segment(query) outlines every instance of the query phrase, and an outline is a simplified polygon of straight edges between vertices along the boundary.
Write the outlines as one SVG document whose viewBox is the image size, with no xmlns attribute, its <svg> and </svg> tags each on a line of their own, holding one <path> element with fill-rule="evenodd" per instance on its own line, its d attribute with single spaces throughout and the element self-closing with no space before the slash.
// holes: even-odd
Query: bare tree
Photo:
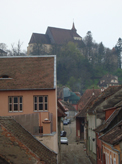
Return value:
<svg viewBox="0 0 122 164">
<path fill-rule="evenodd" d="M 1 49 L 5 51 L 7 50 L 7 45 L 4 43 L 0 43 L 0 49 Z"/>
<path fill-rule="evenodd" d="M 23 43 L 21 42 L 19 41 L 21 40 L 19 40 L 16 47 L 15 48 L 14 44 L 11 44 L 12 50 L 12 56 L 20 56 L 21 54 L 21 47 Z"/>
</svg>

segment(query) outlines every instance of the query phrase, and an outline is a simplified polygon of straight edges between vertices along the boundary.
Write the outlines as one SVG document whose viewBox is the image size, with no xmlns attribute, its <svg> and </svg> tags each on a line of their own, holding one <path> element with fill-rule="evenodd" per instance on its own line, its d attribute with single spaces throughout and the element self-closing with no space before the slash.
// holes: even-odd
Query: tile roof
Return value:
<svg viewBox="0 0 122 164">
<path fill-rule="evenodd" d="M 84 106 L 93 95 L 95 95 L 96 98 L 99 94 L 100 96 L 101 90 L 102 89 L 87 89 L 81 97 L 79 101 L 78 102 L 78 110 L 82 110 L 84 107 Z"/>
<path fill-rule="evenodd" d="M 61 100 L 60 102 L 66 111 L 76 111 L 76 110 L 73 105 L 65 101 Z"/>
<path fill-rule="evenodd" d="M 103 135 L 99 137 L 99 139 L 107 143 L 112 145 L 116 145 L 120 142 L 122 141 L 122 121 L 121 121 L 117 124 L 111 129 L 106 133 Z"/>
<path fill-rule="evenodd" d="M 45 34 L 33 33 L 30 40 L 29 44 L 35 43 L 44 44 L 51 44 L 51 42 L 48 35 Z"/>
<path fill-rule="evenodd" d="M 68 43 L 69 41 L 74 42 L 75 42 L 81 46 L 82 46 L 86 45 L 84 44 L 80 35 L 78 35 L 76 31 L 72 29 L 71 30 L 67 29 L 58 28 L 52 27 L 48 27 L 46 32 L 47 36 L 48 34 L 51 39 L 52 37 L 51 43 L 58 44 L 60 45 Z M 74 36 L 75 37 L 81 38 L 81 40 L 74 40 Z"/>
<path fill-rule="evenodd" d="M 29 44 L 37 43 L 46 44 L 54 44 L 61 45 L 65 44 L 69 42 L 73 42 L 77 44 L 80 47 L 84 47 L 85 45 L 83 41 L 82 42 L 82 37 L 79 35 L 78 35 L 76 31 L 78 30 L 75 29 L 74 22 L 72 28 L 73 29 L 67 29 L 52 27 L 48 27 L 45 34 L 35 33 L 33 33 L 29 42 Z"/>
<path fill-rule="evenodd" d="M 108 82 L 111 82 L 112 79 L 117 80 L 118 80 L 118 77 L 116 76 L 112 76 L 114 75 L 106 74 L 108 75 L 104 75 L 100 80 L 104 80 Z"/>
<path fill-rule="evenodd" d="M 114 75 L 106 74 L 108 75 L 104 75 L 100 80 L 98 83 L 99 86 L 107 86 L 107 84 L 111 84 L 118 85 L 118 77 L 116 76 L 112 76 Z M 112 80 L 117 80 L 117 83 L 110 81 Z M 101 84 L 101 82 L 102 82 L 102 83 Z"/>
<path fill-rule="evenodd" d="M 113 101 L 112 97 L 113 99 L 112 95 L 114 95 L 114 94 L 118 92 L 118 95 L 121 93 L 117 91 L 120 91 L 120 89 L 122 93 L 122 86 L 109 86 L 108 88 L 104 90 L 104 92 L 97 97 L 97 100 L 96 98 L 93 104 L 89 110 L 88 112 L 89 114 L 93 114 L 94 110 L 95 111 L 101 115 L 102 112 L 103 114 L 103 109 L 109 108 L 114 106 L 115 105 L 122 100 L 120 98 L 118 99 L 114 99 Z M 109 100 L 111 101 L 108 101 Z"/>
<path fill-rule="evenodd" d="M 66 117 L 65 111 L 66 112 L 65 108 L 59 99 L 57 102 L 58 113 L 58 117 Z"/>
<path fill-rule="evenodd" d="M 84 105 L 82 109 L 75 117 L 86 117 L 88 110 L 92 104 L 93 102 L 96 98 L 95 94 L 94 96 L 93 94 L 87 101 L 85 105 Z"/>
<path fill-rule="evenodd" d="M 117 117 L 118 114 L 122 111 L 122 107 L 118 107 L 116 108 L 115 109 L 115 110 L 105 122 L 99 126 L 94 130 L 95 132 L 100 133 L 102 132 L 109 127 L 110 124 L 116 119 L 117 122 L 116 116 Z"/>
<path fill-rule="evenodd" d="M 1 157 L 0 158 L 0 164 L 9 164 L 11 163 L 7 162 L 7 160 Z"/>
<path fill-rule="evenodd" d="M 19 90 L 38 89 L 52 89 L 56 87 L 56 57 L 53 55 L 48 56 L 44 55 L 46 56 L 41 56 L 23 57 L 19 57 L 21 56 L 15 57 L 0 57 L 0 90 Z M 4 76 L 8 76 L 8 78 L 1 78 Z"/>
<path fill-rule="evenodd" d="M 35 163 L 31 161 L 32 158 L 34 161 L 33 157 L 32 157 L 34 153 L 38 158 L 39 156 L 40 161 L 45 161 L 46 164 L 56 164 L 57 162 L 57 154 L 45 146 L 39 141 L 36 139 L 27 131 L 18 123 L 13 119 L 8 117 L 0 117 L 0 145 L 2 145 L 5 147 L 2 149 L 0 149 L 0 154 L 10 160 L 11 162 L 16 163 L 21 159 L 21 163 L 27 163 L 23 160 L 29 160 L 29 164 L 33 163 Z M 4 144 L 8 143 L 6 142 L 11 143 L 8 145 L 10 149 L 12 144 L 12 150 L 11 148 L 9 152 L 8 149 L 7 145 L 5 146 Z M 32 156 L 30 157 L 31 159 L 28 159 L 29 151 L 33 152 L 29 154 Z M 26 151 L 26 153 L 23 152 Z M 27 150 L 28 148 L 28 152 Z"/>
</svg>

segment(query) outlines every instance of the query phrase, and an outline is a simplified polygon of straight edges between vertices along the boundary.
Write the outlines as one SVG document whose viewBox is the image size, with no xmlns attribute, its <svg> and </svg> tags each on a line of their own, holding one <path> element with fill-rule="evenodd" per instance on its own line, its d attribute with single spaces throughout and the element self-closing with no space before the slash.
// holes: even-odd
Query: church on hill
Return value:
<svg viewBox="0 0 122 164">
<path fill-rule="evenodd" d="M 82 37 L 78 34 L 74 24 L 74 22 L 71 29 L 65 29 L 53 27 L 48 27 L 46 33 L 44 34 L 37 33 L 33 33 L 31 37 L 28 45 L 27 52 L 28 55 L 33 54 L 34 50 L 36 55 L 37 53 L 37 56 L 40 52 L 40 46 L 41 48 L 41 54 L 46 53 L 44 52 L 49 53 L 51 50 L 52 46 L 61 46 L 67 44 L 68 42 L 72 42 L 76 44 L 77 44 L 78 48 L 80 48 L 84 47 L 84 42 L 82 41 Z"/>
</svg>

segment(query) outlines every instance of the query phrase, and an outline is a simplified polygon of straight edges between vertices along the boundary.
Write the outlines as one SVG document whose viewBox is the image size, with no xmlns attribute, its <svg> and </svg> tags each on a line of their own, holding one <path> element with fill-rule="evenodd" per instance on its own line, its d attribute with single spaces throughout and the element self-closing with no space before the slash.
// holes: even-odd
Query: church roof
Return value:
<svg viewBox="0 0 122 164">
<path fill-rule="evenodd" d="M 39 43 L 42 44 L 40 43 L 46 44 L 50 44 L 51 43 L 49 38 L 48 35 L 36 33 L 33 33 L 30 40 L 29 44 L 34 43 Z"/>
<path fill-rule="evenodd" d="M 46 33 L 47 35 L 49 30 L 54 40 L 54 43 L 59 44 L 63 44 L 68 42 L 71 41 L 72 41 L 73 43 L 74 39 L 73 37 L 77 37 L 81 38 L 82 37 L 75 32 L 73 31 L 75 30 L 62 29 L 62 28 L 48 27 L 48 28 Z"/>
<path fill-rule="evenodd" d="M 33 33 L 30 40 L 29 44 L 34 43 L 50 44 L 54 44 L 61 45 L 65 44 L 69 42 L 73 42 L 77 44 L 80 47 L 84 47 L 85 45 L 83 41 L 82 42 L 82 38 L 79 34 L 78 35 L 76 31 L 77 31 L 74 25 L 74 22 L 72 28 L 73 29 L 67 29 L 52 27 L 48 27 L 46 31 L 46 34 Z"/>
</svg>

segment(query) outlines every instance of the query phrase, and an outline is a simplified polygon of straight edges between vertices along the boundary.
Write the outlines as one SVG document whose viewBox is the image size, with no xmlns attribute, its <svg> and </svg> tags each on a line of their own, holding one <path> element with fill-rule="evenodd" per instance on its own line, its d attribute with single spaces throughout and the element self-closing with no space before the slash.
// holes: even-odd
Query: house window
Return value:
<svg viewBox="0 0 122 164">
<path fill-rule="evenodd" d="M 112 157 L 110 154 L 110 164 L 113 164 Z"/>
<path fill-rule="evenodd" d="M 43 111 L 48 110 L 48 96 L 34 96 L 34 111 Z"/>
<path fill-rule="evenodd" d="M 9 107 L 9 112 L 21 112 L 23 107 L 22 104 L 22 96 L 14 96 L 16 97 L 11 96 L 13 97 L 8 97 Z"/>
<path fill-rule="evenodd" d="M 110 154 L 106 153 L 106 164 L 109 164 L 109 155 Z"/>
<path fill-rule="evenodd" d="M 114 164 L 116 164 L 116 158 L 114 158 Z"/>
</svg>

